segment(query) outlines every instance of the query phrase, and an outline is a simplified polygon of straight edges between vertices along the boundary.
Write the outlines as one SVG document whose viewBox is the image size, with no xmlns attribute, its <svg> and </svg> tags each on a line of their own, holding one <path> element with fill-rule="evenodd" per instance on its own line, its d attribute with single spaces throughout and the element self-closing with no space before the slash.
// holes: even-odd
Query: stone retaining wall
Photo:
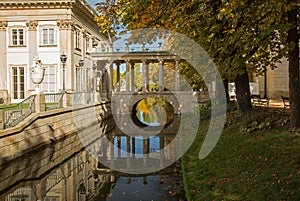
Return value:
<svg viewBox="0 0 300 201">
<path fill-rule="evenodd" d="M 101 122 L 82 129 L 77 134 L 77 132 L 67 135 L 59 140 L 54 141 L 31 152 L 27 153 L 0 166 L 1 177 L 0 180 L 1 185 L 0 188 L 0 200 L 4 200 L 4 196 L 23 186 L 22 182 L 31 181 L 36 181 L 37 183 L 45 183 L 48 177 L 53 173 L 53 169 L 59 166 L 64 169 L 65 176 L 69 177 L 79 164 L 68 162 L 68 166 L 63 165 L 67 159 L 68 160 L 76 154 L 83 150 L 84 145 L 83 145 L 82 141 L 91 142 L 91 144 L 87 145 L 89 149 L 96 149 L 99 144 L 95 144 L 100 137 L 114 128 L 114 123 L 112 118 L 102 119 Z M 97 160 L 91 154 L 85 151 L 81 155 L 82 159 L 85 164 L 85 174 L 88 172 L 92 175 L 92 169 L 96 163 L 92 161 Z M 83 175 L 83 178 L 79 177 L 77 170 L 76 178 L 81 181 L 86 179 L 87 175 Z M 41 196 L 46 194 L 45 189 L 42 189 Z M 69 200 L 75 200 L 74 198 Z"/>
<path fill-rule="evenodd" d="M 104 103 L 100 104 L 94 104 L 60 109 L 39 113 L 35 113 L 26 118 L 25 121 L 12 128 L 0 131 L 0 165 L 29 153 L 43 146 L 57 141 L 62 140 L 60 151 L 54 154 L 52 157 L 54 159 L 58 157 L 57 155 L 65 153 L 79 146 L 83 147 L 91 143 L 98 137 L 100 137 L 103 131 L 108 128 L 101 122 L 106 119 L 111 118 L 110 103 Z M 74 138 L 78 138 L 81 140 L 74 140 Z"/>
</svg>

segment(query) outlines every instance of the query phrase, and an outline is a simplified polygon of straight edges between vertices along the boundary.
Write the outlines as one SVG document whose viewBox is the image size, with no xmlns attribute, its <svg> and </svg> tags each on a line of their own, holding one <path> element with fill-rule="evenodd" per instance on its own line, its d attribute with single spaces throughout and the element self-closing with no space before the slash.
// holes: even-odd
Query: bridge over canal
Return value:
<svg viewBox="0 0 300 201">
<path fill-rule="evenodd" d="M 132 114 L 133 108 L 137 103 L 143 99 L 151 97 L 163 99 L 172 105 L 175 114 L 180 114 L 183 112 L 191 111 L 199 102 L 204 102 L 208 100 L 208 93 L 201 93 L 201 94 L 194 92 L 189 83 L 180 76 L 179 71 L 179 65 L 186 61 L 176 54 L 164 51 L 160 49 L 157 51 L 150 51 L 144 47 L 139 51 L 130 51 L 128 47 L 121 50 L 110 52 L 96 52 L 91 54 L 94 63 L 99 76 L 99 88 L 103 91 L 107 91 L 112 93 L 112 114 Z M 135 68 L 140 68 L 142 79 L 142 86 L 138 88 L 137 83 L 138 82 Z M 154 65 L 154 67 L 158 73 L 155 78 L 150 77 L 150 72 Z M 125 79 L 121 80 L 121 73 L 124 73 Z M 120 68 L 125 65 L 125 71 Z M 156 89 L 152 89 L 154 85 Z"/>
</svg>

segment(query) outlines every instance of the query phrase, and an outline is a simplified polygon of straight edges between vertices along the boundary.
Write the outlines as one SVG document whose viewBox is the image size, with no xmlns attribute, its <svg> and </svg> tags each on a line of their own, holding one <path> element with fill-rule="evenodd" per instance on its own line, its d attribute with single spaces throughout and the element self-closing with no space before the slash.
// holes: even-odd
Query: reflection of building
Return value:
<svg viewBox="0 0 300 201">
<path fill-rule="evenodd" d="M 161 149 L 169 145 L 174 137 L 174 134 L 162 133 L 158 136 L 153 136 L 153 140 L 139 137 L 129 136 L 123 133 L 112 132 L 105 135 L 112 141 L 115 146 L 108 144 L 100 138 L 96 140 L 83 151 L 78 151 L 79 148 L 72 150 L 67 149 L 63 146 L 64 142 L 44 147 L 41 151 L 33 153 L 29 158 L 21 158 L 16 160 L 4 169 L 0 169 L 1 173 L 12 172 L 16 172 L 16 174 L 1 177 L 0 196 L 0 200 L 15 201 L 31 201 L 35 200 L 48 201 L 66 201 L 106 200 L 107 196 L 111 195 L 112 191 L 120 176 L 127 176 L 127 183 L 131 183 L 131 178 L 137 176 L 116 172 L 108 167 L 101 165 L 95 156 L 99 158 L 106 158 L 111 164 L 116 166 L 123 165 L 133 168 L 138 167 L 133 162 L 138 162 L 145 168 L 155 165 L 165 167 L 175 162 L 177 146 L 162 153 Z M 178 169 L 168 167 L 162 171 L 143 175 L 143 181 L 144 185 L 152 181 L 147 181 L 147 176 L 156 175 L 162 178 L 166 175 L 174 175 Z M 164 183 L 168 186 L 166 181 L 161 181 L 160 184 Z M 127 151 L 129 153 L 122 153 L 121 150 Z M 150 154 L 145 156 L 142 154 Z M 171 163 L 167 162 L 171 159 Z"/>
<path fill-rule="evenodd" d="M 162 178 L 165 174 L 174 176 L 174 172 L 168 173 L 170 171 L 178 171 L 168 166 L 174 163 L 178 159 L 179 145 L 180 140 L 176 139 L 176 132 L 179 126 L 179 119 L 174 120 L 173 123 L 159 132 L 149 136 L 141 136 L 141 132 L 130 133 L 133 135 L 126 134 L 117 128 L 110 130 L 115 127 L 113 119 L 107 119 L 102 121 L 101 126 L 95 125 L 83 129 L 65 138 L 56 138 L 56 141 L 42 147 L 1 165 L 0 170 L 1 175 L 0 180 L 0 200 L 15 201 L 19 200 L 26 201 L 40 200 L 41 201 L 66 201 L 106 200 L 107 196 L 111 195 L 118 180 L 122 176 L 128 178 L 127 184 L 134 182 L 134 178 L 138 172 L 147 174 L 142 176 L 143 186 L 153 181 L 147 180 L 147 176 L 157 175 L 157 178 Z M 135 175 L 131 175 L 123 171 L 119 172 L 117 171 L 124 168 L 127 169 L 132 169 Z M 160 170 L 166 167 L 169 167 L 157 173 L 156 170 Z M 165 181 L 159 183 L 168 185 Z M 102 162 L 107 162 L 106 165 Z"/>
<path fill-rule="evenodd" d="M 18 201 L 30 201 L 34 200 L 53 201 L 72 200 L 85 201 L 87 195 L 93 191 L 96 187 L 96 178 L 93 173 L 93 160 L 88 156 L 87 152 L 84 151 L 79 153 L 66 162 L 60 165 L 53 170 L 40 166 L 37 172 L 27 172 L 29 179 L 33 173 L 36 177 L 31 178 L 32 182 L 23 183 L 23 184 L 15 186 L 5 196 L 5 200 Z M 32 164 L 32 166 L 36 166 L 38 164 Z M 38 173 L 42 175 L 35 175 L 38 171 Z M 36 178 L 42 177 L 37 180 Z M 51 168 L 48 165 L 47 168 Z"/>
<path fill-rule="evenodd" d="M 63 78 L 62 65 L 60 61 L 60 55 L 64 53 L 67 57 L 65 78 L 66 90 L 81 91 L 86 91 L 91 89 L 91 79 L 93 75 L 91 53 L 94 48 L 108 49 L 108 43 L 104 37 L 99 33 L 97 24 L 94 21 L 95 11 L 89 6 L 85 0 L 74 0 L 70 1 L 52 0 L 7 0 L 0 2 L 0 36 L 1 40 L 0 47 L 0 95 L 5 101 L 18 102 L 29 96 L 34 87 L 30 79 L 30 69 L 34 57 L 39 56 L 45 69 L 45 76 L 41 86 L 44 93 L 58 92 L 62 89 L 63 83 Z M 83 67 L 78 64 L 82 58 L 84 62 Z"/>
</svg>

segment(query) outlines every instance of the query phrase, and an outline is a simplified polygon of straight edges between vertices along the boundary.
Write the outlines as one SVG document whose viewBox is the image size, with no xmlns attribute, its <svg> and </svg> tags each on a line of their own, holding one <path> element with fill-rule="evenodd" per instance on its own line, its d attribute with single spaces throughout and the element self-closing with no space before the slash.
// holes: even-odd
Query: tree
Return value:
<svg viewBox="0 0 300 201">
<path fill-rule="evenodd" d="M 104 3 L 99 3 L 97 8 L 101 15 L 104 15 L 113 20 L 106 21 L 99 18 L 98 21 L 104 31 L 110 29 L 112 24 L 122 25 L 129 30 L 144 28 L 163 28 L 175 31 L 183 34 L 191 38 L 202 46 L 209 54 L 217 66 L 224 80 L 235 81 L 236 83 L 238 105 L 241 113 L 244 114 L 251 110 L 251 104 L 248 77 L 248 70 L 258 73 L 262 73 L 267 66 L 273 69 L 283 56 L 286 56 L 286 32 L 289 26 L 286 20 L 286 11 L 297 6 L 284 0 L 257 0 L 253 1 L 249 0 L 233 0 L 229 1 L 219 0 L 184 0 L 186 1 L 174 0 L 160 1 L 120 0 L 116 2 L 108 0 Z M 298 118 L 295 115 L 291 118 Z"/>
<path fill-rule="evenodd" d="M 291 110 L 290 123 L 290 129 L 293 130 L 300 130 L 300 89 L 299 66 L 299 42 L 298 23 L 299 23 L 297 18 L 298 12 L 297 14 L 298 10 L 297 6 L 292 6 L 297 4 L 296 0 L 289 0 L 287 5 L 291 5 L 290 8 L 287 13 L 288 21 L 291 25 L 288 31 L 287 39 L 289 67 L 289 76 L 290 106 Z"/>
</svg>

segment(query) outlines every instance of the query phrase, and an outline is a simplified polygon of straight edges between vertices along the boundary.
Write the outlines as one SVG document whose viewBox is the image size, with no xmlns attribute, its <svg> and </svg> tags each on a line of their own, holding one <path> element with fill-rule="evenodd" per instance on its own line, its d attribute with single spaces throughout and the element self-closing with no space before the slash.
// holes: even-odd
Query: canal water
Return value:
<svg viewBox="0 0 300 201">
<path fill-rule="evenodd" d="M 118 125 L 110 126 L 116 122 L 112 119 L 101 122 L 101 128 L 98 133 L 95 133 L 95 139 L 92 143 L 87 145 L 81 142 L 85 131 L 81 131 L 68 139 L 64 139 L 53 142 L 52 144 L 35 151 L 13 161 L 10 161 L 0 167 L 1 182 L 0 187 L 0 201 L 103 201 L 172 201 L 185 200 L 180 164 L 173 155 L 173 149 L 164 150 L 164 148 L 170 145 L 176 134 L 176 118 L 172 117 L 172 121 L 166 116 L 167 121 L 161 126 L 159 131 L 154 135 L 141 135 L 140 132 L 125 133 Z M 146 124 L 153 124 L 157 127 L 159 122 L 155 113 L 155 122 L 149 122 L 149 114 L 144 116 L 137 110 L 137 117 L 141 119 L 148 118 Z M 123 122 L 125 126 L 127 122 Z"/>
</svg>

